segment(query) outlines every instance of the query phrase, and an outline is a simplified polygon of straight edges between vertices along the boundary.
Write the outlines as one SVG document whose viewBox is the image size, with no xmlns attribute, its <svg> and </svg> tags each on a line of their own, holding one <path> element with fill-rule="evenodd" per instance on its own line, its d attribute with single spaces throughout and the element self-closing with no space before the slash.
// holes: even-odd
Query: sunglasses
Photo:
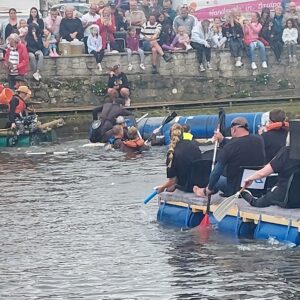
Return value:
<svg viewBox="0 0 300 300">
<path fill-rule="evenodd" d="M 238 127 L 236 128 L 243 128 L 248 129 L 248 124 L 247 123 L 243 125 L 242 125 L 238 123 L 232 122 L 230 127 L 232 128 L 236 126 Z"/>
</svg>

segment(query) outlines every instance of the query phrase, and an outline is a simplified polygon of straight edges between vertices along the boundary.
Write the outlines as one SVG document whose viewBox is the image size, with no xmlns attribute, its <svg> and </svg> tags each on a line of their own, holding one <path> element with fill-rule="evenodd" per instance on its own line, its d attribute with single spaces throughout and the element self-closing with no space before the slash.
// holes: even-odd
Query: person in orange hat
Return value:
<svg viewBox="0 0 300 300">
<path fill-rule="evenodd" d="M 16 127 L 16 119 L 17 117 L 21 117 L 25 112 L 27 110 L 27 106 L 26 101 L 30 98 L 31 94 L 31 90 L 26 86 L 20 86 L 16 91 L 16 93 L 11 100 L 9 104 L 9 108 L 8 117 L 9 120 L 6 127 L 7 128 L 15 129 Z"/>
</svg>

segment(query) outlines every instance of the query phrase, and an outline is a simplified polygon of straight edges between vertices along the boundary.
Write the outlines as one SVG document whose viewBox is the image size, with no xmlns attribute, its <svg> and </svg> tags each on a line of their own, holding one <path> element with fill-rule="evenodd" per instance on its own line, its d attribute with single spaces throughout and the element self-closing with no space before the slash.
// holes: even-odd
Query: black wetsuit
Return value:
<svg viewBox="0 0 300 300">
<path fill-rule="evenodd" d="M 300 208 L 300 184 L 294 185 L 293 193 L 289 193 L 288 197 L 286 197 L 289 184 L 291 178 L 296 172 L 300 172 L 300 160 L 292 159 L 289 157 L 290 147 L 285 145 L 279 152 L 271 161 L 270 164 L 274 172 L 278 174 L 278 180 L 276 186 L 269 192 L 265 195 L 259 198 L 254 198 L 251 202 L 251 206 L 262 207 L 267 207 L 271 205 L 278 205 L 282 207 L 289 208 Z"/>
</svg>

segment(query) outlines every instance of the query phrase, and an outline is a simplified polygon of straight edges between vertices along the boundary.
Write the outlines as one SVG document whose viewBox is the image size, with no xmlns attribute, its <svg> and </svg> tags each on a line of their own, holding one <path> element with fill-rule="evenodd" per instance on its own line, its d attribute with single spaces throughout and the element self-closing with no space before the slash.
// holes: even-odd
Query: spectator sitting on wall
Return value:
<svg viewBox="0 0 300 300">
<path fill-rule="evenodd" d="M 244 24 L 245 17 L 242 14 L 240 10 L 238 8 L 234 8 L 231 10 L 231 14 L 235 22 L 238 22 L 242 27 Z"/>
<path fill-rule="evenodd" d="M 97 5 L 93 4 L 91 4 L 89 10 L 89 12 L 85 14 L 81 17 L 81 21 L 84 29 L 84 37 L 83 39 L 85 46 L 86 51 L 84 52 L 88 53 L 87 44 L 87 39 L 91 32 L 91 27 L 96 24 L 96 22 L 100 17 L 97 13 Z"/>
<path fill-rule="evenodd" d="M 138 10 L 137 4 L 137 0 L 130 0 L 130 10 L 125 12 L 125 16 L 130 27 L 132 26 L 139 30 L 140 30 L 143 25 L 146 21 L 146 18 L 144 13 L 142 10 Z M 138 34 L 141 32 L 137 31 Z"/>
<path fill-rule="evenodd" d="M 190 43 L 190 39 L 188 35 L 185 30 L 185 28 L 184 26 L 180 26 L 178 29 L 178 33 L 177 34 L 173 40 L 171 44 L 171 46 L 175 48 L 176 51 L 176 49 L 181 50 L 185 50 L 187 51 L 193 48 L 191 46 Z"/>
<path fill-rule="evenodd" d="M 130 101 L 129 94 L 130 96 L 129 83 L 127 77 L 125 73 L 121 72 L 120 65 L 115 65 L 112 69 L 109 76 L 108 85 L 108 94 L 110 98 L 114 98 L 115 96 L 116 95 L 125 99 L 125 105 L 126 107 L 130 106 Z"/>
<path fill-rule="evenodd" d="M 222 49 L 226 46 L 225 45 L 227 39 L 224 35 L 223 37 L 222 29 L 222 25 L 221 20 L 219 17 L 215 17 L 214 20 L 213 26 L 211 27 L 212 33 L 212 42 L 213 48 L 217 48 Z"/>
<path fill-rule="evenodd" d="M 212 70 L 211 63 L 210 65 L 211 55 L 211 45 L 210 45 L 212 38 L 212 32 L 209 28 L 210 24 L 210 21 L 206 19 L 201 22 L 198 22 L 192 31 L 191 41 L 191 45 L 196 51 L 197 61 L 198 59 L 199 64 L 199 68 L 200 72 L 202 72 L 206 71 L 206 70 L 203 63 L 203 55 L 205 55 L 207 69 Z"/>
<path fill-rule="evenodd" d="M 43 52 L 45 56 L 55 57 L 59 57 L 59 55 L 57 52 L 57 42 L 55 36 L 49 30 L 45 29 L 44 30 L 44 34 L 42 38 L 43 40 L 43 45 L 44 47 Z"/>
<path fill-rule="evenodd" d="M 8 83 L 11 90 L 15 89 L 16 82 L 16 78 L 18 75 L 23 76 L 27 75 L 29 62 L 28 59 L 28 54 L 26 46 L 20 41 L 19 35 L 15 33 L 8 36 L 8 47 L 5 56 L 4 63 L 8 69 Z"/>
<path fill-rule="evenodd" d="M 294 19 L 288 19 L 286 22 L 286 28 L 284 29 L 282 38 L 284 43 L 287 47 L 288 51 L 289 62 L 290 64 L 294 64 L 295 66 L 299 63 L 298 62 L 296 54 L 296 48 L 298 36 L 298 30 L 295 24 Z"/>
<path fill-rule="evenodd" d="M 92 54 L 95 56 L 96 62 L 98 66 L 99 71 L 102 72 L 102 68 L 101 63 L 103 59 L 104 55 L 104 50 L 102 47 L 102 39 L 100 34 L 99 33 L 99 27 L 96 25 L 92 25 L 90 28 L 90 33 L 87 40 L 88 53 Z"/>
<path fill-rule="evenodd" d="M 1 26 L 1 33 L 2 43 L 4 44 L 7 38 L 13 33 L 17 33 L 18 31 L 18 26 L 17 13 L 15 8 L 11 8 L 10 10 L 9 8 L 9 18 L 8 20 L 3 22 Z"/>
<path fill-rule="evenodd" d="M 54 7 L 50 9 L 50 14 L 45 18 L 44 23 L 46 29 L 54 35 L 57 41 L 59 41 L 59 37 L 60 25 L 62 18 L 63 17 L 59 16 L 59 12 L 57 8 Z"/>
<path fill-rule="evenodd" d="M 128 29 L 128 23 L 125 17 L 125 13 L 124 10 L 123 10 L 119 8 L 118 11 L 118 15 L 116 17 L 116 31 L 127 31 Z"/>
<path fill-rule="evenodd" d="M 144 51 L 140 48 L 139 47 L 139 37 L 136 32 L 136 29 L 133 27 L 129 27 L 127 36 L 126 43 L 127 48 L 126 48 L 128 56 L 128 69 L 130 72 L 133 68 L 132 61 L 132 54 L 134 53 L 138 53 L 140 57 L 140 68 L 143 70 L 145 70 L 144 60 L 145 54 L 144 56 Z"/>
<path fill-rule="evenodd" d="M 111 11 L 109 7 L 105 7 L 102 11 L 101 15 L 96 24 L 99 26 L 99 32 L 101 36 L 102 40 L 102 49 L 106 49 L 108 52 L 112 51 L 117 52 L 118 50 L 117 46 L 115 42 L 114 34 L 116 30 L 116 25 L 115 27 L 114 21 L 111 16 Z"/>
<path fill-rule="evenodd" d="M 149 17 L 149 21 L 144 24 L 141 31 L 141 34 L 143 38 L 143 50 L 146 51 L 152 50 L 152 66 L 153 68 L 152 73 L 155 74 L 157 73 L 157 65 L 159 57 L 158 55 L 162 56 L 166 62 L 168 62 L 172 60 L 172 56 L 169 54 L 164 52 L 158 42 L 161 31 L 161 24 L 157 23 L 155 15 L 150 15 Z"/>
<path fill-rule="evenodd" d="M 260 16 L 258 12 L 254 12 L 256 13 L 252 13 L 251 20 L 252 21 L 244 20 L 244 42 L 248 49 L 251 62 L 251 67 L 254 71 L 257 67 L 255 61 L 256 56 L 255 53 L 255 49 L 258 48 L 260 52 L 260 56 L 262 65 L 262 68 L 267 68 L 267 60 L 265 47 L 263 43 L 259 40 L 259 34 L 262 28 L 262 26 L 259 22 Z"/>
<path fill-rule="evenodd" d="M 175 18 L 177 13 L 176 12 L 172 7 L 172 0 L 163 0 L 163 10 L 162 12 L 168 17 L 173 21 L 171 22 L 173 22 Z"/>
<path fill-rule="evenodd" d="M 38 27 L 39 31 L 38 31 L 42 36 L 43 32 L 44 28 L 45 28 L 43 19 L 41 17 L 40 19 L 39 13 L 36 7 L 32 7 L 30 10 L 30 15 L 27 21 L 27 23 L 28 25 L 33 24 L 33 23 L 38 25 L 39 29 Z"/>
<path fill-rule="evenodd" d="M 243 64 L 241 60 L 243 48 L 244 47 L 242 39 L 243 39 L 244 35 L 242 27 L 239 22 L 237 22 L 234 18 L 232 13 L 227 13 L 225 16 L 225 22 L 223 26 L 222 31 L 223 36 L 227 38 L 227 42 L 229 46 L 230 51 L 235 60 L 235 66 L 240 68 Z"/>
<path fill-rule="evenodd" d="M 179 48 L 177 48 L 172 44 L 176 36 L 173 30 L 173 28 L 171 24 L 166 24 L 166 25 L 162 27 L 162 29 L 159 40 L 159 44 L 162 48 L 163 50 L 168 51 L 172 51 L 179 50 Z"/>
<path fill-rule="evenodd" d="M 158 0 L 151 0 L 150 3 L 150 12 L 149 17 L 151 13 L 152 14 L 153 14 L 157 16 L 162 12 L 163 8 L 158 4 Z"/>
<path fill-rule="evenodd" d="M 73 16 L 74 9 L 75 8 L 71 6 L 67 6 L 65 9 L 65 16 L 62 20 L 60 26 L 60 37 L 68 41 L 73 41 L 74 39 L 81 40 L 82 40 L 84 31 L 81 20 L 78 18 Z"/>
<path fill-rule="evenodd" d="M 187 5 L 183 5 L 180 9 L 180 15 L 176 16 L 173 23 L 174 31 L 177 32 L 179 26 L 184 26 L 189 36 L 191 36 L 191 33 L 193 28 L 196 24 L 195 18 L 192 16 L 188 14 L 188 7 Z"/>
<path fill-rule="evenodd" d="M 287 11 L 284 15 L 284 17 L 283 24 L 286 25 L 286 21 L 289 19 L 293 19 L 296 27 L 298 30 L 298 43 L 300 43 L 300 15 L 298 11 L 297 12 L 297 7 L 295 2 L 290 2 L 289 7 L 288 13 Z"/>
<path fill-rule="evenodd" d="M 283 31 L 283 18 L 282 9 L 280 6 L 276 6 L 275 9 L 275 14 L 272 23 L 271 31 L 270 36 L 270 45 L 273 51 L 278 62 L 280 62 L 280 59 L 283 49 L 282 35 Z"/>
<path fill-rule="evenodd" d="M 29 56 L 30 66 L 31 64 L 31 70 L 33 73 L 33 78 L 38 81 L 42 78 L 40 72 L 43 66 L 43 61 L 44 57 L 43 52 L 44 47 L 43 44 L 42 37 L 39 31 L 39 27 L 37 24 L 33 23 L 31 24 L 30 24 L 28 29 L 28 33 L 26 37 L 27 48 Z"/>
</svg>

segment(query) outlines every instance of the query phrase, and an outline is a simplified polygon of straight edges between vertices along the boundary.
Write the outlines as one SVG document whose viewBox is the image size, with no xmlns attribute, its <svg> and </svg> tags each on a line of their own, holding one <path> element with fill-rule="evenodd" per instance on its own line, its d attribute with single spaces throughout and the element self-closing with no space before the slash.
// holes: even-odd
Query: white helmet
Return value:
<svg viewBox="0 0 300 300">
<path fill-rule="evenodd" d="M 118 116 L 116 119 L 116 124 L 121 124 L 125 123 L 125 120 L 123 116 Z"/>
</svg>

